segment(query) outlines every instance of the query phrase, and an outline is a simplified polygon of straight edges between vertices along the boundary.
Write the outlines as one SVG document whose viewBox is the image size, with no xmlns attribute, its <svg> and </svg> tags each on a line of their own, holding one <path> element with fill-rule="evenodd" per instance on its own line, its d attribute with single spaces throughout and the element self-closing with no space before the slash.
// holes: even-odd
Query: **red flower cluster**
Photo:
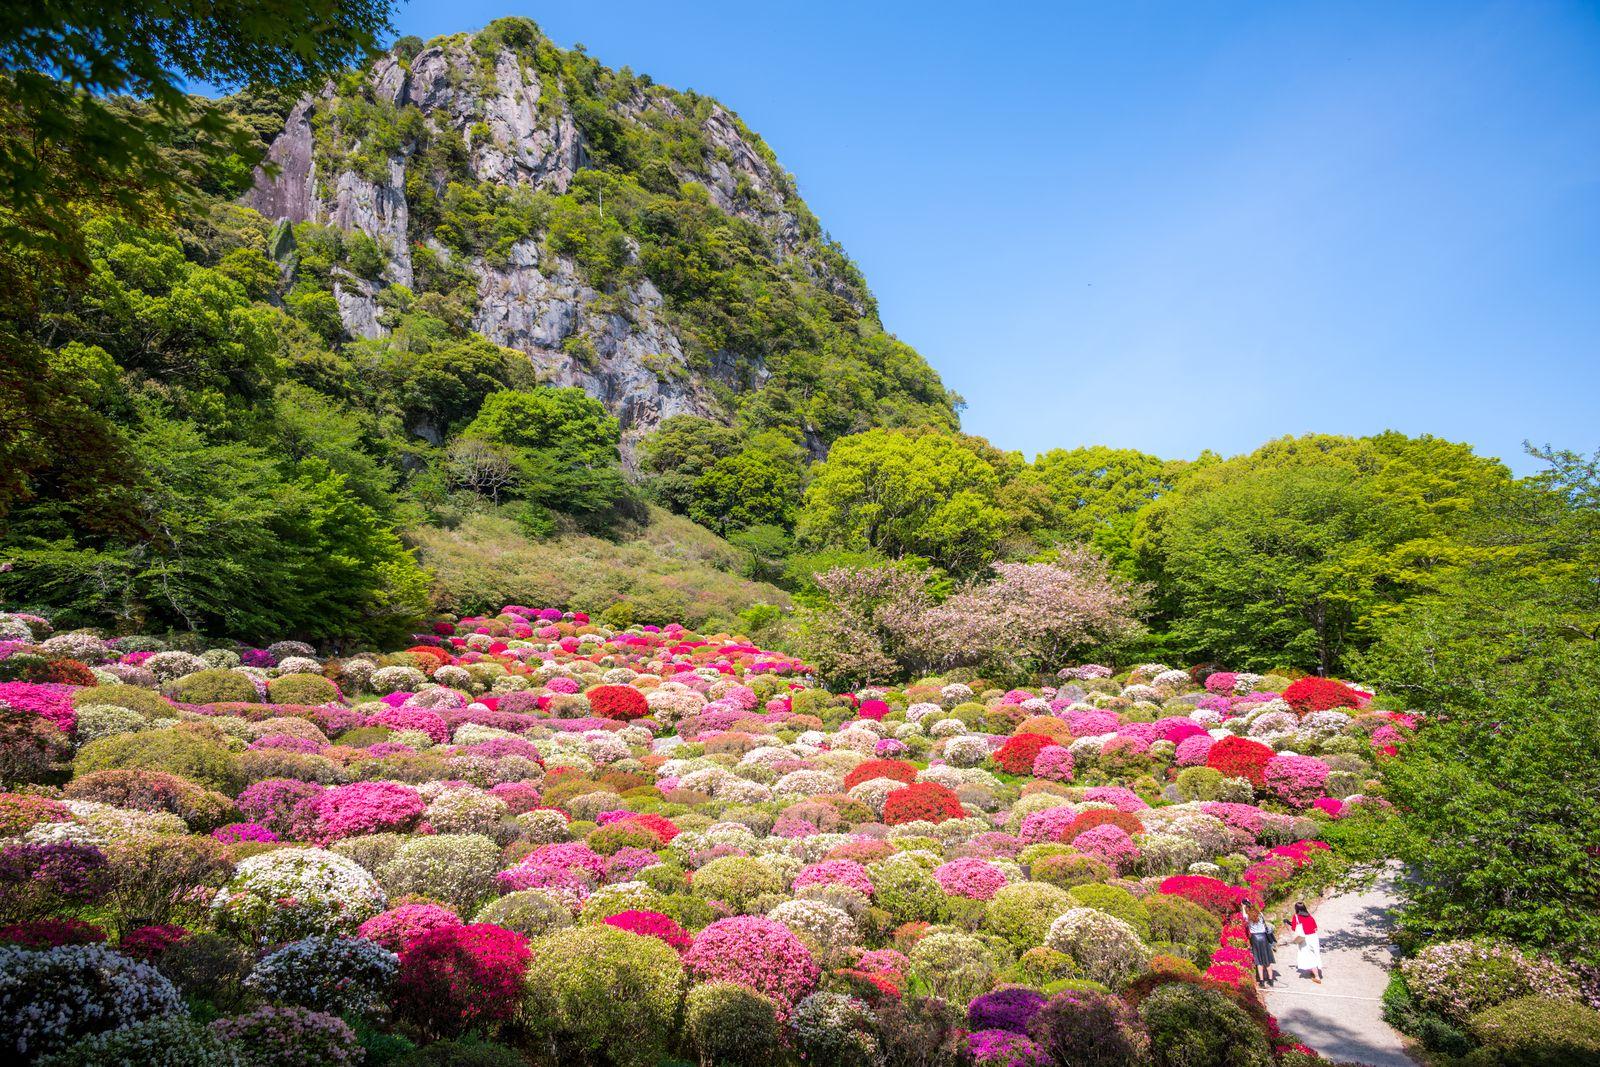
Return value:
<svg viewBox="0 0 1600 1067">
<path fill-rule="evenodd" d="M 117 947 L 125 954 L 148 962 L 155 961 L 174 945 L 188 937 L 191 932 L 185 927 L 174 925 L 145 925 L 129 930 L 121 939 Z"/>
<path fill-rule="evenodd" d="M 643 693 L 633 687 L 624 685 L 601 685 L 590 690 L 586 694 L 592 710 L 598 716 L 612 720 L 629 721 L 649 715 L 649 705 Z"/>
<path fill-rule="evenodd" d="M 1361 705 L 1360 695 L 1352 688 L 1336 680 L 1313 676 L 1309 676 L 1294 681 L 1283 690 L 1282 697 L 1295 711 L 1303 715 L 1311 712 L 1339 708 L 1355 708 Z"/>
<path fill-rule="evenodd" d="M 1264 773 L 1266 765 L 1276 754 L 1272 748 L 1262 743 L 1237 736 L 1231 736 L 1222 739 L 1212 746 L 1207 755 L 1206 765 L 1218 771 L 1226 777 L 1248 779 L 1255 787 L 1265 787 Z"/>
<path fill-rule="evenodd" d="M 889 792 L 884 806 L 883 821 L 890 826 L 921 820 L 937 823 L 950 819 L 964 817 L 965 813 L 956 794 L 951 790 L 936 783 L 917 783 Z"/>
<path fill-rule="evenodd" d="M 511 1017 L 519 1001 L 521 981 L 532 957 L 523 936 L 490 923 L 432 929 L 411 940 L 401 952 L 395 1004 L 399 1013 L 432 1034 L 451 1035 Z"/>
<path fill-rule="evenodd" d="M 1034 762 L 1042 749 L 1058 742 L 1043 734 L 1023 733 L 1011 737 L 992 755 L 996 762 L 1007 772 L 1014 775 L 1026 775 L 1031 774 Z"/>
<path fill-rule="evenodd" d="M 844 784 L 847 791 L 864 782 L 879 778 L 885 778 L 909 784 L 915 781 L 918 768 L 907 762 L 890 759 L 870 759 L 859 764 L 847 774 Z"/>
<path fill-rule="evenodd" d="M 1058 839 L 1064 843 L 1070 843 L 1081 834 L 1097 827 L 1108 825 L 1115 826 L 1131 836 L 1145 832 L 1145 827 L 1135 815 L 1112 809 L 1091 809 L 1076 816 L 1062 831 Z"/>
<path fill-rule="evenodd" d="M 1164 894 L 1178 896 L 1199 905 L 1218 917 L 1225 919 L 1236 914 L 1247 894 L 1243 888 L 1232 886 L 1218 879 L 1201 875 L 1178 875 L 1167 878 L 1160 884 L 1159 891 Z"/>
<path fill-rule="evenodd" d="M 106 941 L 106 933 L 100 927 L 75 918 L 42 918 L 0 927 L 0 943 L 13 944 L 28 949 L 46 949 L 67 945 L 78 945 L 99 943 Z"/>
</svg>

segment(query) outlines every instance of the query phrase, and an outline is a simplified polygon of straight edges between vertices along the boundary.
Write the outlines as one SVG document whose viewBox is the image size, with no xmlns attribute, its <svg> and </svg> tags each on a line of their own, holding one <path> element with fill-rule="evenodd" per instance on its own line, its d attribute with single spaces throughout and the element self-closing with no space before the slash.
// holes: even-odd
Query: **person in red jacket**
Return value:
<svg viewBox="0 0 1600 1067">
<path fill-rule="evenodd" d="M 1317 923 L 1304 902 L 1296 902 L 1289 927 L 1297 947 L 1297 971 L 1309 973 L 1314 983 L 1321 984 L 1323 977 L 1320 949 L 1320 936 Z"/>
</svg>

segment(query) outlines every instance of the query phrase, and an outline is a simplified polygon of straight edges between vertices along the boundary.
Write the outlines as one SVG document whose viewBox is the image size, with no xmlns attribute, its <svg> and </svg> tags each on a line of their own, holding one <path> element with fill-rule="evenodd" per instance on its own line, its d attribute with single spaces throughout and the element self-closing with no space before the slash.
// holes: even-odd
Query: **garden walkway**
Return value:
<svg viewBox="0 0 1600 1067">
<path fill-rule="evenodd" d="M 1284 1029 L 1300 1037 L 1308 1045 L 1332 1061 L 1369 1064 L 1373 1067 L 1415 1067 L 1415 1062 L 1403 1050 L 1402 1037 L 1382 1019 L 1381 1000 L 1393 956 L 1389 936 L 1396 899 L 1395 885 L 1399 872 L 1391 866 L 1370 888 L 1326 898 L 1314 913 L 1322 932 L 1323 983 L 1319 986 L 1295 970 L 1295 947 L 1289 942 L 1279 946 L 1277 954 L 1281 976 L 1276 987 L 1265 989 L 1265 1001 Z"/>
</svg>

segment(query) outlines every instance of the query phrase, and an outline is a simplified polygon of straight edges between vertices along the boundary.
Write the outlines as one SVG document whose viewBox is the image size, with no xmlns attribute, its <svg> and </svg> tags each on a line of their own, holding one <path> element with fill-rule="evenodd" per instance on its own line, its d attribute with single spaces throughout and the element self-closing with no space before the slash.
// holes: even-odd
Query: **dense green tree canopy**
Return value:
<svg viewBox="0 0 1600 1067">
<path fill-rule="evenodd" d="M 1256 669 L 1283 665 L 1334 672 L 1369 638 L 1372 623 L 1481 551 L 1459 537 L 1464 516 L 1481 500 L 1511 483 L 1502 464 L 1473 455 L 1470 447 L 1429 437 L 1410 438 L 1393 432 L 1366 438 L 1314 436 L 1276 440 L 1250 454 L 1198 467 L 1140 513 L 1132 536 L 1143 574 L 1157 585 L 1175 643 L 1187 655 Z"/>
<path fill-rule="evenodd" d="M 1037 456 L 1030 469 L 1046 491 L 1049 499 L 1048 536 L 1055 539 L 1089 543 L 1117 562 L 1132 560 L 1130 540 L 1135 517 L 1144 506 L 1172 489 L 1190 464 L 1164 459 L 1132 449 L 1088 446 L 1070 449 L 1054 449 Z M 1207 456 L 1201 462 L 1216 458 Z"/>
<path fill-rule="evenodd" d="M 1600 741 L 1594 710 L 1600 700 L 1600 460 L 1546 452 L 1551 466 L 1542 474 L 1492 495 L 1474 512 L 1467 538 L 1486 551 L 1438 587 L 1380 621 L 1373 646 L 1360 662 L 1363 676 L 1428 713 L 1426 725 L 1384 769 L 1387 794 L 1404 813 L 1396 840 L 1383 842 L 1417 872 L 1405 921 L 1420 935 L 1445 938 L 1488 934 L 1600 960 L 1600 831 L 1593 814 L 1600 806 L 1600 780 L 1586 770 Z"/>
<path fill-rule="evenodd" d="M 804 543 L 878 552 L 890 558 L 911 555 L 926 558 L 953 572 L 970 573 L 987 564 L 1015 523 L 999 503 L 1002 486 L 1022 467 L 1021 457 L 1002 453 L 976 438 L 933 431 L 923 432 L 879 429 L 836 441 L 826 461 L 816 466 L 796 531 Z"/>
</svg>

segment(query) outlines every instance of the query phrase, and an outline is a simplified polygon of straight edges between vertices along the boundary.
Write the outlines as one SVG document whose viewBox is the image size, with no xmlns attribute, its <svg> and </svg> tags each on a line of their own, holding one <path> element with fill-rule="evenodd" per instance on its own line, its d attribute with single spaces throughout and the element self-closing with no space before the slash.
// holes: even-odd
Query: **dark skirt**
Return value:
<svg viewBox="0 0 1600 1067">
<path fill-rule="evenodd" d="M 1267 967 L 1275 965 L 1275 957 L 1271 938 L 1265 933 L 1250 933 L 1250 940 L 1251 951 L 1254 959 L 1255 965 L 1259 967 Z"/>
</svg>

